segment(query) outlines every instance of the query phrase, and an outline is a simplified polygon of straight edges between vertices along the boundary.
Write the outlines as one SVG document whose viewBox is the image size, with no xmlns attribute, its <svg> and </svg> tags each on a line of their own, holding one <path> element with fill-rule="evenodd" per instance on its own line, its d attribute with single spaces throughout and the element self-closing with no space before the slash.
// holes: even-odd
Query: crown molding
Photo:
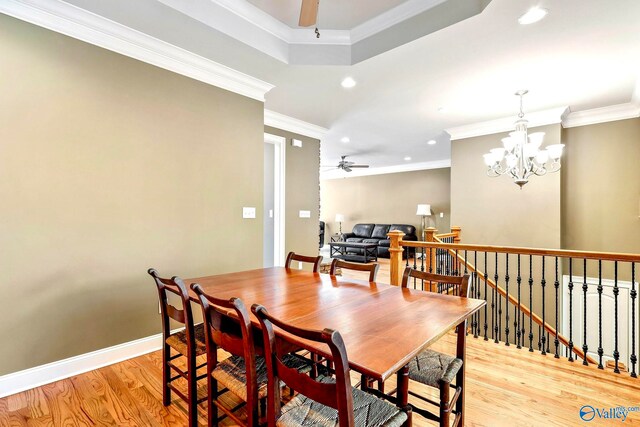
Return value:
<svg viewBox="0 0 640 427">
<path fill-rule="evenodd" d="M 447 129 L 445 131 L 449 134 L 452 141 L 462 139 L 486 135 L 490 135 L 514 130 L 515 117 L 506 117 L 499 119 L 471 124 Z M 528 113 L 524 116 L 528 121 L 529 128 L 553 124 L 560 124 L 565 116 L 568 109 L 567 105 L 566 106 L 536 112 Z"/>
<path fill-rule="evenodd" d="M 389 28 L 426 11 L 443 3 L 448 0 L 409 0 L 353 28 L 350 33 L 351 44 L 354 44 Z"/>
<path fill-rule="evenodd" d="M 352 172 L 345 172 L 339 169 L 322 172 L 320 174 L 320 180 L 328 180 L 377 175 L 425 170 L 446 168 L 451 167 L 451 159 L 444 159 L 446 160 L 441 160 L 426 162 L 414 163 L 382 167 L 362 169 L 353 169 Z"/>
<path fill-rule="evenodd" d="M 627 119 L 640 117 L 640 105 L 633 102 L 626 103 L 587 110 L 572 112 L 563 120 L 563 127 L 568 128 Z"/>
<path fill-rule="evenodd" d="M 265 109 L 264 112 L 264 125 L 295 133 L 312 138 L 321 140 L 329 131 L 329 129 L 310 123 L 273 111 Z"/>
<path fill-rule="evenodd" d="M 59 0 L 2 0 L 0 4 L 0 12 L 25 21 L 144 62 L 203 82 L 245 96 L 264 102 L 265 94 L 275 86 L 150 36 L 85 10 Z"/>
</svg>

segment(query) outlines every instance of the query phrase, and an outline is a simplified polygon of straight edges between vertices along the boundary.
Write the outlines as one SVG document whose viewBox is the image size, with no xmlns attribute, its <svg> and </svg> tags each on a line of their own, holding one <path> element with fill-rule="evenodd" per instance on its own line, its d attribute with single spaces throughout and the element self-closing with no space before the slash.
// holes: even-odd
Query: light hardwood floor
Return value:
<svg viewBox="0 0 640 427">
<path fill-rule="evenodd" d="M 626 421 L 595 419 L 587 424 L 579 418 L 579 410 L 584 404 L 599 408 L 623 406 L 640 406 L 640 379 L 632 379 L 625 373 L 619 375 L 559 359 L 510 347 L 469 337 L 468 341 L 466 426 L 563 426 L 584 425 L 601 426 L 640 425 L 640 413 L 631 413 Z M 185 405 L 176 397 L 172 406 L 164 407 L 161 400 L 161 356 L 159 351 L 8 397 L 0 400 L 0 426 L 181 426 L 186 424 Z M 433 346 L 440 351 L 454 353 L 454 336 L 449 334 Z M 414 414 L 414 425 L 421 427 L 435 425 Z M 382 263 L 379 280 L 387 282 L 388 277 L 388 264 Z M 201 424 L 206 425 L 205 407 L 201 407 Z M 429 392 L 413 382 L 411 386 L 415 391 Z M 393 388 L 394 379 L 386 388 Z M 345 276 L 359 273 L 345 272 Z M 354 374 L 354 383 L 359 379 Z"/>
<path fill-rule="evenodd" d="M 640 380 L 630 378 L 627 374 L 617 375 L 546 356 L 469 337 L 468 344 L 467 381 L 467 426 L 568 426 L 586 424 L 578 418 L 580 407 L 590 405 L 595 407 L 630 406 L 640 405 Z M 185 405 L 176 398 L 171 406 L 163 407 L 161 400 L 161 361 L 159 351 L 11 396 L 0 400 L 0 426 L 178 426 L 186 424 Z M 595 420 L 586 425 L 640 425 L 640 414 L 631 414 L 626 422 Z M 447 336 L 434 346 L 441 351 L 453 351 L 454 337 Z M 414 425 L 419 426 L 434 425 L 414 414 Z M 201 419 L 202 425 L 206 423 L 203 406 Z"/>
</svg>

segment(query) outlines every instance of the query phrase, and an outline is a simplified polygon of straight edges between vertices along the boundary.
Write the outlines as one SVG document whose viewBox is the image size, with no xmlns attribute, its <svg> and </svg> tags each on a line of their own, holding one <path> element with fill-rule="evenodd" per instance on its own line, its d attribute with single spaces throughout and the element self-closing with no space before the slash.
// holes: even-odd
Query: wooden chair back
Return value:
<svg viewBox="0 0 640 427">
<path fill-rule="evenodd" d="M 171 319 L 180 324 L 185 326 L 185 330 L 187 342 L 188 353 L 192 355 L 192 350 L 195 350 L 195 338 L 193 316 L 187 289 L 184 283 L 179 277 L 175 276 L 170 279 L 160 277 L 156 269 L 150 268 L 147 273 L 152 276 L 157 287 L 159 298 L 162 321 L 163 341 L 169 337 L 171 329 Z M 169 302 L 169 293 L 178 296 L 181 302 L 182 307 L 178 308 Z"/>
<path fill-rule="evenodd" d="M 333 259 L 330 268 L 330 275 L 335 275 L 336 270 L 338 267 L 344 269 L 369 272 L 369 282 L 375 282 L 377 274 L 379 268 L 379 264 L 375 263 L 370 263 L 366 264 L 349 262 L 338 259 Z"/>
<path fill-rule="evenodd" d="M 252 310 L 259 320 L 262 328 L 269 385 L 267 415 L 268 427 L 274 427 L 279 416 L 281 407 L 280 388 L 281 379 L 288 387 L 321 404 L 337 409 L 340 427 L 351 427 L 355 425 L 353 407 L 353 402 L 347 354 L 344 342 L 339 332 L 329 329 L 318 331 L 302 329 L 285 323 L 271 316 L 263 306 L 254 304 Z M 311 348 L 304 340 L 325 343 L 331 352 L 335 373 L 335 382 L 319 382 L 307 375 L 285 365 L 282 360 L 284 350 L 279 348 L 286 343 L 313 352 L 318 351 Z M 274 327 L 286 332 L 276 339 Z"/>
<path fill-rule="evenodd" d="M 291 268 L 291 262 L 296 261 L 313 264 L 313 272 L 317 274 L 321 262 L 323 257 L 319 256 L 316 257 L 300 255 L 293 252 L 289 252 L 286 258 L 285 265 L 286 268 Z"/>
<path fill-rule="evenodd" d="M 408 267 L 404 271 L 401 287 L 407 288 L 411 277 L 422 281 L 424 290 L 434 292 L 453 295 L 463 297 L 468 297 L 469 291 L 469 275 L 458 276 L 440 275 L 421 271 Z"/>
<path fill-rule="evenodd" d="M 249 313 L 244 304 L 239 298 L 221 299 L 206 294 L 198 284 L 194 283 L 190 287 L 196 294 L 200 302 L 202 309 L 204 325 L 207 356 L 207 369 L 209 376 L 218 363 L 217 353 L 218 347 L 236 356 L 241 357 L 245 360 L 247 392 L 247 409 L 248 417 L 246 425 L 251 426 L 258 425 L 258 391 L 256 361 L 256 351 L 254 345 L 253 329 Z"/>
</svg>

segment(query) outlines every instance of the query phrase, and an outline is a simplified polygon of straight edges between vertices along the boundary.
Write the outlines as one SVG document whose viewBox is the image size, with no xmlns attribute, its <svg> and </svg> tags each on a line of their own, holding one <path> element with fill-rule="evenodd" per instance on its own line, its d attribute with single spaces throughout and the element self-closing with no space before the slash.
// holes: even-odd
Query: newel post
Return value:
<svg viewBox="0 0 640 427">
<path fill-rule="evenodd" d="M 436 248 L 427 248 L 425 251 L 425 271 L 429 272 L 436 273 Z M 437 229 L 433 227 L 430 227 L 425 230 L 425 237 L 424 235 L 425 242 L 436 242 L 435 234 L 437 233 Z"/>
<path fill-rule="evenodd" d="M 459 226 L 452 226 L 451 229 L 451 233 L 453 233 L 455 234 L 454 239 L 453 238 L 455 244 L 459 244 L 461 240 L 461 227 Z"/>
<path fill-rule="evenodd" d="M 402 260 L 403 248 L 400 243 L 405 233 L 398 230 L 392 230 L 387 235 L 390 240 L 390 284 L 398 287 L 401 283 L 403 272 L 403 265 Z"/>
</svg>

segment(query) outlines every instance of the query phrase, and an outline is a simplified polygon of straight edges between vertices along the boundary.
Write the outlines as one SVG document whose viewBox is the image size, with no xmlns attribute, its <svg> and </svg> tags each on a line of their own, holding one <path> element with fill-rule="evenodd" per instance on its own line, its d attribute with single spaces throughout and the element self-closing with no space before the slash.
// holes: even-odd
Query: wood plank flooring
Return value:
<svg viewBox="0 0 640 427">
<path fill-rule="evenodd" d="M 467 426 L 569 426 L 586 424 L 579 417 L 579 410 L 584 405 L 591 405 L 597 408 L 640 405 L 640 380 L 589 367 L 522 350 L 469 337 L 468 344 L 467 399 Z M 186 424 L 186 407 L 177 397 L 169 407 L 163 407 L 161 399 L 161 357 L 159 351 L 1 399 L 0 400 L 0 426 L 180 426 Z M 436 344 L 437 350 L 453 352 L 455 337 L 448 335 Z M 596 426 L 621 425 L 621 420 L 595 420 L 587 424 Z M 622 425 L 640 425 L 640 414 L 632 413 Z M 419 427 L 435 425 L 414 414 L 414 424 Z M 204 405 L 200 417 L 202 426 L 206 424 Z M 411 387 L 417 391 L 428 392 L 413 382 Z M 221 425 L 230 425 L 227 420 Z"/>
</svg>

